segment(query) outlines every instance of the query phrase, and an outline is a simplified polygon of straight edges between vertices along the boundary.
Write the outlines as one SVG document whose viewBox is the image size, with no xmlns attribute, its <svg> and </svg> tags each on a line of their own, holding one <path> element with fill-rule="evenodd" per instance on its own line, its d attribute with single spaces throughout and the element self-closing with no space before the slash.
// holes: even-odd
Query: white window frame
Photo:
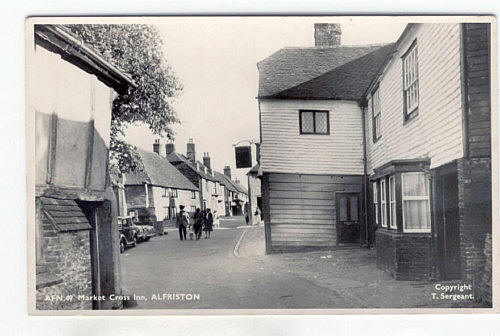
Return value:
<svg viewBox="0 0 500 336">
<path fill-rule="evenodd" d="M 391 229 L 397 229 L 396 205 L 396 201 L 395 182 L 395 176 L 393 175 L 389 177 L 389 224 Z"/>
<path fill-rule="evenodd" d="M 403 93 L 405 120 L 409 120 L 417 114 L 419 103 L 419 83 L 418 60 L 418 52 L 416 39 L 409 48 L 402 58 Z"/>
<path fill-rule="evenodd" d="M 379 216 L 379 208 L 380 206 L 378 200 L 378 187 L 377 182 L 374 182 L 373 185 L 373 200 L 375 215 L 375 222 L 376 226 L 378 226 L 380 221 Z"/>
<path fill-rule="evenodd" d="M 381 203 L 381 226 L 385 228 L 387 228 L 388 227 L 387 222 L 387 201 L 386 199 L 387 195 L 387 191 L 386 180 L 387 179 L 383 178 L 380 181 L 380 189 L 381 195 L 380 199 Z"/>
<path fill-rule="evenodd" d="M 196 199 L 197 197 L 197 192 L 193 190 L 192 192 L 191 190 L 191 199 Z"/>
<path fill-rule="evenodd" d="M 372 99 L 371 103 L 372 107 L 372 116 L 373 138 L 373 142 L 376 142 L 381 136 L 381 112 L 380 93 L 379 95 L 380 90 L 378 87 L 372 94 Z"/>
<path fill-rule="evenodd" d="M 170 212 L 169 207 L 163 207 L 164 213 L 163 212 L 164 216 L 164 220 L 165 219 L 169 220 L 170 218 Z"/>
<path fill-rule="evenodd" d="M 422 172 L 408 172 L 401 174 L 401 187 L 402 201 L 403 223 L 403 232 L 429 233 L 431 230 L 432 222 L 430 210 L 430 185 L 429 180 L 426 175 Z M 405 214 L 404 207 L 405 201 L 411 201 L 414 200 L 427 200 L 427 210 L 429 223 L 429 229 L 407 229 L 405 222 Z M 425 180 L 427 184 L 428 195 L 424 196 L 404 196 L 404 176 L 407 175 L 411 175 L 422 174 L 425 176 Z"/>
<path fill-rule="evenodd" d="M 177 189 L 173 188 L 171 188 L 170 191 L 170 197 L 175 198 L 179 197 L 178 196 L 178 192 Z"/>
</svg>

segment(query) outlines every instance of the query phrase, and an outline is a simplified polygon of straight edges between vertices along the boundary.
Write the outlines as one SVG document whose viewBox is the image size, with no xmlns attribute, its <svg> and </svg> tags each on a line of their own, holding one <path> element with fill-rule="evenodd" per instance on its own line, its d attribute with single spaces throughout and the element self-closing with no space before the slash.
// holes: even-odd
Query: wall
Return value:
<svg viewBox="0 0 500 336">
<path fill-rule="evenodd" d="M 46 300 L 47 295 L 62 295 L 62 296 L 79 294 L 84 295 L 92 295 L 92 286 L 90 246 L 89 230 L 62 232 L 58 232 L 47 219 L 42 216 L 37 216 L 37 219 L 43 218 L 40 224 L 38 223 L 41 232 L 42 253 L 44 256 L 44 266 L 48 269 L 45 271 L 61 281 L 60 283 L 38 289 L 36 293 L 36 308 L 40 310 L 65 310 L 92 309 L 92 301 L 77 300 L 69 301 L 54 301 Z"/>
<path fill-rule="evenodd" d="M 264 172 L 316 174 L 363 174 L 363 149 L 362 116 L 361 111 L 356 102 L 350 101 L 318 100 L 260 100 L 261 126 L 262 143 L 261 148 L 261 167 Z M 330 119 L 330 135 L 299 135 L 299 113 L 300 109 L 328 110 Z"/>
<path fill-rule="evenodd" d="M 34 65 L 31 81 L 45 84 L 30 88 L 30 109 L 35 112 L 35 145 L 36 185 L 41 186 L 46 184 L 49 178 L 55 186 L 79 188 L 88 187 L 89 189 L 103 191 L 106 185 L 111 113 L 111 103 L 114 96 L 114 91 L 102 83 L 94 76 L 87 73 L 70 63 L 64 60 L 57 54 L 48 51 L 40 46 L 36 46 L 34 56 Z M 52 159 L 49 166 L 49 155 Z"/>
<path fill-rule="evenodd" d="M 145 189 L 144 185 L 128 185 L 126 186 L 125 187 L 125 196 L 128 208 L 135 208 L 140 207 L 145 208 L 146 206 L 145 193 Z"/>
<path fill-rule="evenodd" d="M 160 187 L 154 186 L 152 190 L 153 190 L 153 194 L 155 207 L 155 213 L 158 221 L 164 220 L 165 216 L 165 212 L 164 207 L 170 207 L 170 197 L 163 197 L 163 192 L 164 188 Z M 190 190 L 182 190 L 178 189 L 177 192 L 178 197 L 174 199 L 175 206 L 178 214 L 180 210 L 180 205 L 185 205 L 185 211 L 190 212 L 191 210 L 191 206 L 199 207 L 199 193 L 197 192 L 196 198 L 192 200 L 192 194 Z"/>
<path fill-rule="evenodd" d="M 337 245 L 335 194 L 339 192 L 346 192 L 361 193 L 363 176 L 335 175 L 329 176 L 264 173 L 262 185 L 264 216 L 266 230 L 266 253 L 309 249 L 330 248 Z"/>
<path fill-rule="evenodd" d="M 257 211 L 258 205 L 257 198 L 261 198 L 261 183 L 260 179 L 253 174 L 248 174 L 248 183 L 250 199 L 249 200 L 251 211 L 250 223 L 253 225 L 258 225 L 261 221 L 261 213 L 259 210 L 259 215 L 255 215 L 256 209 Z"/>
<path fill-rule="evenodd" d="M 403 39 L 395 55 L 382 75 L 379 88 L 381 108 L 381 137 L 374 145 L 372 135 L 372 122 L 371 99 L 366 115 L 367 146 L 369 173 L 374 169 L 394 159 L 411 159 L 425 157 L 431 158 L 431 169 L 463 156 L 462 127 L 462 106 L 460 60 L 460 26 L 456 24 L 425 24 L 418 25 Z M 418 116 L 404 124 L 403 106 L 402 67 L 401 57 L 408 49 L 416 37 L 417 41 L 419 74 L 419 87 L 420 95 Z"/>
<path fill-rule="evenodd" d="M 395 279 L 400 280 L 430 280 L 432 270 L 431 261 L 431 237 L 430 233 L 404 233 L 396 232 L 393 230 L 379 229 L 376 232 L 377 254 L 377 267 L 390 272 Z"/>
</svg>

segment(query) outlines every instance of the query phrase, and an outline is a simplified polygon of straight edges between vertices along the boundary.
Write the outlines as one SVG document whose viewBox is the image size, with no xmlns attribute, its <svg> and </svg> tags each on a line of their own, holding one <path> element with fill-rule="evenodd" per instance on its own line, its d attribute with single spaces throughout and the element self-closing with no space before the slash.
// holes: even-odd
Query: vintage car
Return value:
<svg viewBox="0 0 500 336">
<path fill-rule="evenodd" d="M 143 241 L 149 241 L 151 237 L 155 237 L 156 236 L 156 232 L 153 226 L 151 225 L 141 225 L 141 226 L 143 229 L 144 236 Z"/>
<path fill-rule="evenodd" d="M 141 230 L 135 225 L 133 220 L 133 216 L 118 216 L 118 228 L 120 235 L 120 253 L 123 253 L 126 247 L 134 247 L 137 245 L 139 238 L 143 236 L 143 233 L 139 232 L 143 230 Z"/>
</svg>

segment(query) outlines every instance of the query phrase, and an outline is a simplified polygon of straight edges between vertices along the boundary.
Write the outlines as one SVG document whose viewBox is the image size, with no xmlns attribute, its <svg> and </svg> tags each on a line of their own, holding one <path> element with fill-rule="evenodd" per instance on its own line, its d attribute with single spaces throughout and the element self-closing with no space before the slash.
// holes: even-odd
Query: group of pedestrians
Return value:
<svg viewBox="0 0 500 336">
<path fill-rule="evenodd" d="M 177 217 L 176 221 L 179 231 L 180 241 L 187 240 L 187 231 L 189 231 L 189 236 L 192 241 L 195 236 L 196 241 L 197 240 L 201 239 L 202 232 L 205 232 L 205 239 L 209 239 L 210 235 L 213 230 L 214 221 L 214 217 L 210 209 L 202 210 L 201 211 L 198 207 L 191 218 L 188 213 L 184 211 L 184 206 L 180 204 L 180 211 Z"/>
</svg>

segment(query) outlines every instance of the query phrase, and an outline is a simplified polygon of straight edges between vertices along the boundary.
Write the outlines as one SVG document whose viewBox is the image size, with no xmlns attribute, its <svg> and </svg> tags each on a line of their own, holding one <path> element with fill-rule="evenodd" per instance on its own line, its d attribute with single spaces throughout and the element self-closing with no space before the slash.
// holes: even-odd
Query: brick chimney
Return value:
<svg viewBox="0 0 500 336">
<path fill-rule="evenodd" d="M 195 146 L 194 142 L 192 138 L 190 138 L 187 144 L 187 150 L 186 155 L 188 159 L 191 163 L 195 164 L 196 160 L 195 150 Z"/>
<path fill-rule="evenodd" d="M 314 31 L 315 42 L 315 46 L 320 47 L 337 46 L 341 45 L 341 28 L 340 24 L 332 23 L 315 23 L 314 25 L 315 33 Z"/>
<path fill-rule="evenodd" d="M 168 143 L 165 145 L 166 155 L 173 153 L 174 151 L 175 153 L 175 144 L 173 143 Z"/>
<path fill-rule="evenodd" d="M 208 152 L 207 152 L 205 153 L 204 154 L 203 159 L 203 163 L 209 170 L 210 172 L 211 166 L 211 160 Z"/>
<path fill-rule="evenodd" d="M 225 166 L 223 170 L 225 176 L 229 177 L 231 180 L 231 170 L 230 166 Z"/>
<path fill-rule="evenodd" d="M 160 139 L 155 139 L 155 142 L 153 144 L 153 152 L 159 155 L 160 155 Z"/>
</svg>

